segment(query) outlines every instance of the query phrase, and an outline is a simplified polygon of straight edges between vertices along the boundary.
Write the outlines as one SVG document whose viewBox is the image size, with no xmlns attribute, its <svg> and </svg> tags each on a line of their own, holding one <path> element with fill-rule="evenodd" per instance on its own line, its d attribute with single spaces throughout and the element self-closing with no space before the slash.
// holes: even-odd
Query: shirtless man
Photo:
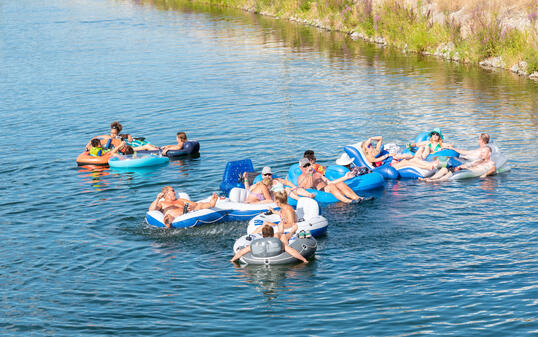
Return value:
<svg viewBox="0 0 538 337">
<path fill-rule="evenodd" d="M 171 224 L 176 217 L 185 213 L 185 208 L 188 212 L 215 207 L 218 197 L 216 193 L 213 194 L 209 202 L 195 202 L 185 199 L 176 199 L 176 193 L 171 186 L 165 186 L 148 208 L 150 212 L 154 210 L 161 211 L 164 215 L 164 223 L 167 228 L 170 228 Z"/>
<path fill-rule="evenodd" d="M 495 173 L 497 169 L 494 162 L 491 159 L 491 150 L 488 145 L 490 137 L 487 133 L 482 133 L 478 138 L 479 148 L 472 150 L 467 150 L 457 149 L 452 146 L 447 147 L 463 155 L 460 157 L 473 162 L 454 168 L 441 168 L 434 176 L 425 179 L 419 178 L 419 180 L 429 182 L 435 182 L 448 180 L 453 174 L 453 172 L 463 169 L 476 170 L 487 168 L 486 172 L 479 177 L 484 178 Z"/>
<path fill-rule="evenodd" d="M 306 189 L 311 188 L 333 194 L 338 200 L 346 203 L 350 203 L 356 200 L 363 200 L 344 183 L 344 181 L 353 177 L 352 172 L 347 172 L 344 177 L 331 181 L 324 176 L 317 172 L 314 172 L 310 161 L 306 158 L 302 158 L 299 163 L 302 173 L 298 178 L 298 186 Z"/>
</svg>

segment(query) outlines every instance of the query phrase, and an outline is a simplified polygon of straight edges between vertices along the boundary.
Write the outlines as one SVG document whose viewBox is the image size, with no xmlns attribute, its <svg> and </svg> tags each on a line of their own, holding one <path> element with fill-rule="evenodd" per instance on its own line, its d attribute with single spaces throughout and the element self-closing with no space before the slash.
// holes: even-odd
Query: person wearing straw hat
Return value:
<svg viewBox="0 0 538 337">
<path fill-rule="evenodd" d="M 336 164 L 339 165 L 343 166 L 350 170 L 351 173 L 354 177 L 369 173 L 372 171 L 368 168 L 364 166 L 356 166 L 353 164 L 353 160 L 347 153 L 343 153 L 336 161 Z"/>
</svg>

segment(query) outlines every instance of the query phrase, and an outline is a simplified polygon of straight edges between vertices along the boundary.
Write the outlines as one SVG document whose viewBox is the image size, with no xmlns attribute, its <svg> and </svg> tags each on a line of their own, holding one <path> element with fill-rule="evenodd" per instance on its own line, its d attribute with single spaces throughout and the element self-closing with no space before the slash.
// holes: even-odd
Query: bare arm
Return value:
<svg viewBox="0 0 538 337">
<path fill-rule="evenodd" d="M 229 261 L 234 262 L 244 255 L 251 251 L 250 245 L 238 251 L 233 257 L 233 258 Z"/>
<path fill-rule="evenodd" d="M 495 173 L 497 169 L 495 165 L 493 165 L 487 172 L 480 176 L 480 178 L 484 178 L 490 175 L 496 174 Z"/>
<path fill-rule="evenodd" d="M 163 196 L 163 193 L 159 193 L 156 198 L 151 204 L 149 207 L 149 211 L 158 210 L 156 211 L 161 211 L 162 207 L 160 200 Z"/>
</svg>

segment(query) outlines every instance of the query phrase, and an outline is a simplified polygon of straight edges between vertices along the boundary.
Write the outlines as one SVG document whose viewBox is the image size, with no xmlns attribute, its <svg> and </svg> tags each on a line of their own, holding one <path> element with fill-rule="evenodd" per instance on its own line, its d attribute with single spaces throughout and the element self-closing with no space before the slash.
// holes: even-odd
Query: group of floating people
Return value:
<svg viewBox="0 0 538 337">
<path fill-rule="evenodd" d="M 105 165 L 125 167 L 136 167 L 149 166 L 169 161 L 165 157 L 172 158 L 187 154 L 193 154 L 199 152 L 199 144 L 195 141 L 188 141 L 187 136 L 185 132 L 178 132 L 176 135 L 177 144 L 167 145 L 161 147 L 151 144 L 141 137 L 133 138 L 131 134 L 121 133 L 123 126 L 117 121 L 113 121 L 110 126 L 110 134 L 97 136 L 93 137 L 85 146 L 85 151 L 78 156 L 77 161 L 78 165 Z M 137 157 L 137 153 L 145 155 Z M 157 160 L 158 156 L 162 160 Z"/>
<path fill-rule="evenodd" d="M 215 193 L 206 199 L 194 202 L 185 194 L 178 193 L 170 186 L 163 187 L 150 205 L 146 217 L 147 224 L 168 228 L 188 227 L 228 220 L 250 220 L 248 234 L 238 239 L 235 244 L 233 261 L 241 261 L 247 263 L 286 263 L 292 261 L 308 262 L 307 258 L 315 253 L 317 245 L 313 237 L 325 233 L 328 223 L 319 211 L 319 204 L 334 202 L 357 203 L 373 198 L 359 196 L 361 192 L 384 186 L 384 179 L 413 178 L 426 182 L 439 182 L 462 177 L 486 177 L 506 170 L 506 160 L 495 145 L 490 143 L 490 135 L 482 132 L 477 139 L 478 147 L 470 150 L 457 148 L 452 144 L 446 142 L 440 129 L 436 128 L 429 132 L 423 133 L 402 148 L 394 144 L 383 144 L 383 136 L 375 136 L 358 143 L 344 147 L 344 152 L 336 160 L 334 165 L 324 166 L 318 163 L 313 149 L 305 151 L 297 163 L 291 166 L 286 178 L 280 178 L 273 174 L 271 167 L 265 165 L 260 174 L 255 173 L 250 159 L 227 163 L 221 189 L 227 197 Z M 85 155 L 96 158 L 107 157 L 111 166 L 114 158 L 131 161 L 133 154 L 144 152 L 162 157 L 173 151 L 183 150 L 189 142 L 184 131 L 176 134 L 177 144 L 159 147 L 127 134 L 121 134 L 122 126 L 119 122 L 112 122 L 109 135 L 93 137 L 86 146 Z"/>
</svg>

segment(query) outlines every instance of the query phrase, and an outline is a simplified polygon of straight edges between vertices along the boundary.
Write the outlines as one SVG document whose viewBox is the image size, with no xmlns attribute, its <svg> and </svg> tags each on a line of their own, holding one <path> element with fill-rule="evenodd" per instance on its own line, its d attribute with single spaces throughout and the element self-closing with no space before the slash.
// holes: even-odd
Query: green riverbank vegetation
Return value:
<svg viewBox="0 0 538 337">
<path fill-rule="evenodd" d="M 252 12 L 291 20 L 327 29 L 349 33 L 353 39 L 361 38 L 375 43 L 397 47 L 403 51 L 437 56 L 454 61 L 469 63 L 479 63 L 483 66 L 505 68 L 521 75 L 530 75 L 538 80 L 538 48 L 538 2 L 534 0 L 350 0 L 189 0 L 193 4 L 238 8 Z M 155 0 L 148 2 L 170 5 L 187 0 Z"/>
</svg>

